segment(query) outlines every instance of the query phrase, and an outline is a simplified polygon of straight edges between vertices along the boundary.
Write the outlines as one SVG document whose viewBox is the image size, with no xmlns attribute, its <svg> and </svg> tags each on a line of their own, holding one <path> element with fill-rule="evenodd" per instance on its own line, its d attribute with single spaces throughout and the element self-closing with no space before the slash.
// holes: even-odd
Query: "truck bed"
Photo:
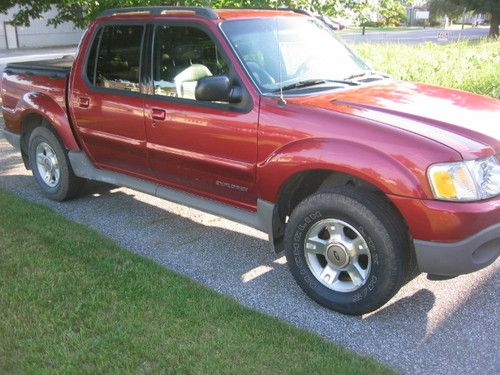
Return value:
<svg viewBox="0 0 500 375">
<path fill-rule="evenodd" d="M 5 121 L 6 127 L 11 131 L 18 134 L 21 132 L 21 123 L 19 118 L 15 114 L 16 110 L 26 105 L 26 100 L 30 106 L 39 106 L 42 108 L 51 102 L 60 107 L 63 113 L 67 112 L 66 103 L 66 91 L 67 83 L 73 62 L 73 57 L 69 56 L 63 58 L 47 60 L 11 63 L 7 65 L 3 73 L 1 83 L 1 92 L 3 113 Z M 34 101 L 44 101 L 45 104 L 34 104 Z"/>
<path fill-rule="evenodd" d="M 17 74 L 44 75 L 54 77 L 60 77 L 67 76 L 70 72 L 74 60 L 73 56 L 69 55 L 62 58 L 45 60 L 23 62 L 19 62 L 7 64 L 5 71 L 8 75 L 12 73 Z"/>
</svg>

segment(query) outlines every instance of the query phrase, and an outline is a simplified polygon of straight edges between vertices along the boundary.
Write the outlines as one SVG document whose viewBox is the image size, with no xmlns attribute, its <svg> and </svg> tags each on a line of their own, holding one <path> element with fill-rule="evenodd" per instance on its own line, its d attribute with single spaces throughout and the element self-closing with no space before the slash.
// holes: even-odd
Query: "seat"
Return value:
<svg viewBox="0 0 500 375">
<path fill-rule="evenodd" d="M 174 80 L 176 87 L 177 97 L 182 98 L 195 100 L 195 92 L 198 81 L 203 78 L 208 77 L 213 75 L 208 68 L 204 65 L 198 64 L 193 64 L 175 76 Z"/>
</svg>

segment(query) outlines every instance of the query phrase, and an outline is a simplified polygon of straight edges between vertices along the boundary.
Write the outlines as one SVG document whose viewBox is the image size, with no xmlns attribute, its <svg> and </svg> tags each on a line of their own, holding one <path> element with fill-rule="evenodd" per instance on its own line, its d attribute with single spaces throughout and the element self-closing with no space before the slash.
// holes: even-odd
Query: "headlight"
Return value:
<svg viewBox="0 0 500 375">
<path fill-rule="evenodd" d="M 441 163 L 430 166 L 428 170 L 428 178 L 435 198 L 440 200 L 461 201 L 476 201 L 490 198 L 500 194 L 500 165 L 496 156 L 492 156 L 487 158 L 470 161 L 451 163 Z"/>
</svg>

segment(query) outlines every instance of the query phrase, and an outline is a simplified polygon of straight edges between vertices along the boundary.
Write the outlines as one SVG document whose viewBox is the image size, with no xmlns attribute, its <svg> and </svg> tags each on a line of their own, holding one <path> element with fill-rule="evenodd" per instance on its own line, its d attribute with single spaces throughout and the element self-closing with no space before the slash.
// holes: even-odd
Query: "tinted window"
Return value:
<svg viewBox="0 0 500 375">
<path fill-rule="evenodd" d="M 141 45 L 144 27 L 137 25 L 115 25 L 105 27 L 102 35 L 97 62 L 96 77 L 96 85 L 108 88 L 127 90 L 136 92 L 140 92 L 140 67 Z"/>
<path fill-rule="evenodd" d="M 209 36 L 201 30 L 193 27 L 181 26 L 169 26 L 165 25 L 157 27 L 155 35 L 153 66 L 153 73 L 155 94 L 194 100 L 194 94 L 197 83 L 200 79 L 208 76 L 229 75 L 228 65 L 215 44 Z"/>
<path fill-rule="evenodd" d="M 101 34 L 102 30 L 101 28 L 96 35 L 94 41 L 93 41 L 91 49 L 88 58 L 87 65 L 87 69 L 86 71 L 88 80 L 93 84 L 94 84 L 94 76 L 95 70 L 96 54 Z"/>
</svg>

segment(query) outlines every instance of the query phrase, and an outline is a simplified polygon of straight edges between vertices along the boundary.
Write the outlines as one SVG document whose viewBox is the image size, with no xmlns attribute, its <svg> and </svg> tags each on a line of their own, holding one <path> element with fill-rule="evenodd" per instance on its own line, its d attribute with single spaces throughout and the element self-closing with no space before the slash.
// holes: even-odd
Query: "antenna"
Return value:
<svg viewBox="0 0 500 375">
<path fill-rule="evenodd" d="M 275 17 L 276 29 L 276 40 L 278 45 L 277 46 L 276 50 L 278 55 L 279 67 L 279 82 L 280 98 L 278 102 L 279 105 L 282 106 L 286 105 L 287 103 L 283 93 L 283 81 L 282 72 L 283 66 L 282 57 L 280 51 L 279 27 L 278 17 Z M 278 10 L 278 6 L 276 3 L 276 10 Z"/>
</svg>

